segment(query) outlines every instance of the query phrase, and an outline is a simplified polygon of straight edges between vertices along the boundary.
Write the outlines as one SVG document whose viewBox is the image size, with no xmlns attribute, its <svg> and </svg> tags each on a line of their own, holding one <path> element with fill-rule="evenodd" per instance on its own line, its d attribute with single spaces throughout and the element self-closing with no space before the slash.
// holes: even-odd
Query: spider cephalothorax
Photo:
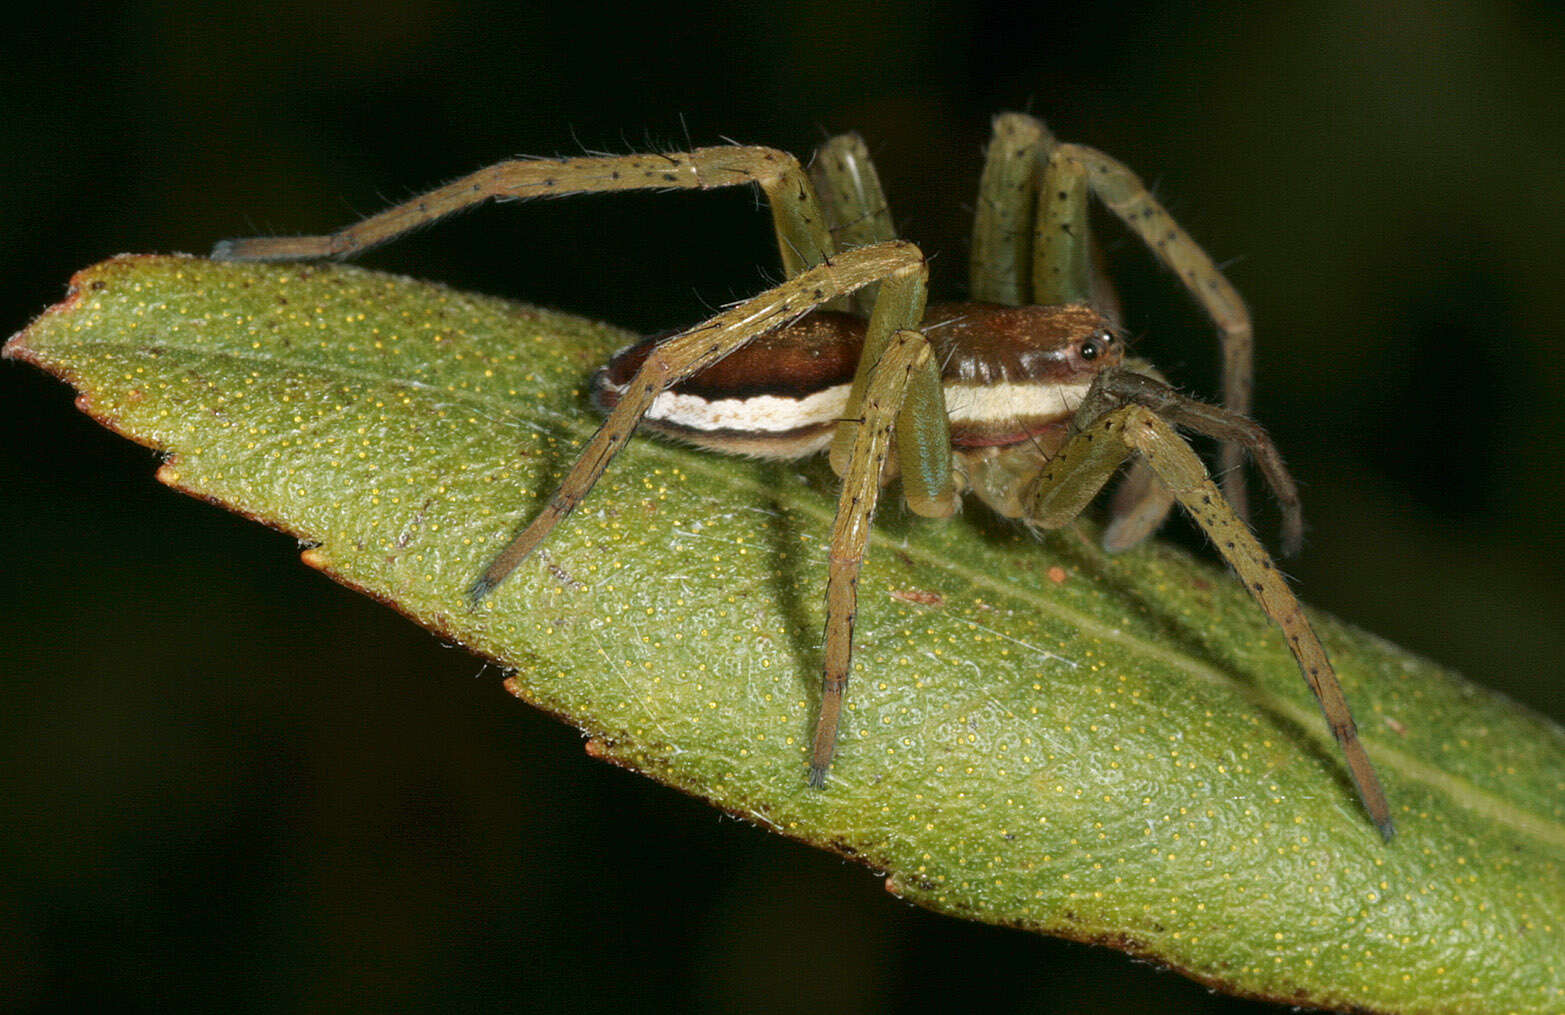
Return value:
<svg viewBox="0 0 1565 1015">
<path fill-rule="evenodd" d="M 1074 519 L 1129 458 L 1135 460 L 1104 538 L 1112 549 L 1132 545 L 1153 532 L 1176 500 L 1185 507 L 1283 633 L 1340 746 L 1365 807 L 1385 838 L 1393 834 L 1389 809 L 1326 654 L 1286 582 L 1245 523 L 1241 461 L 1252 456 L 1283 508 L 1285 549 L 1297 548 L 1301 527 L 1295 487 L 1263 431 L 1249 419 L 1252 327 L 1243 302 L 1210 260 L 1124 165 L 1088 147 L 1060 143 L 1032 116 L 998 116 L 979 191 L 970 270 L 970 302 L 926 306 L 927 264 L 917 246 L 897 239 L 867 150 L 855 134 L 832 138 L 817 154 L 808 173 L 793 156 L 769 148 L 730 146 L 663 154 L 501 162 L 327 236 L 225 241 L 214 258 L 291 259 L 348 255 L 483 200 L 610 191 L 760 185 L 769 200 L 787 281 L 684 331 L 622 349 L 593 380 L 593 402 L 608 415 L 546 507 L 475 579 L 469 597 L 476 604 L 492 592 L 580 502 L 638 425 L 714 451 L 788 459 L 827 450 L 843 483 L 830 545 L 823 693 L 810 759 L 810 782 L 825 784 L 850 668 L 858 578 L 881 488 L 895 478 L 914 513 L 948 517 L 968 491 L 1001 514 L 1051 529 Z M 1091 265 L 1087 194 L 1095 194 L 1176 273 L 1217 324 L 1224 352 L 1224 405 L 1209 405 L 1175 393 L 1148 364 L 1124 357 L 1111 290 Z M 1222 443 L 1222 491 L 1178 431 L 1184 428 Z"/>
</svg>

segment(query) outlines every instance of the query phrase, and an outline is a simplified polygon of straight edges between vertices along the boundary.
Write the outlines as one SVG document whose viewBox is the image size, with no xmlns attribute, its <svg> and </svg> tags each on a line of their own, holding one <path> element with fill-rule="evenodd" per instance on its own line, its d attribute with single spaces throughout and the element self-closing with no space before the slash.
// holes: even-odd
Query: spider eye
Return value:
<svg viewBox="0 0 1565 1015">
<path fill-rule="evenodd" d="M 1105 353 L 1114 341 L 1113 335 L 1106 331 L 1099 331 L 1082 340 L 1079 352 L 1082 359 L 1089 362 L 1096 360 L 1099 356 Z"/>
</svg>

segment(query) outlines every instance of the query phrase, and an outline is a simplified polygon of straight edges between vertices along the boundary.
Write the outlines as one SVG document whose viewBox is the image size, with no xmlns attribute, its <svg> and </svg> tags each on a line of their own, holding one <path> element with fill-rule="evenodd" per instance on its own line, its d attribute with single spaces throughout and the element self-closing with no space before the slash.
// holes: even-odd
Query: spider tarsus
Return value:
<svg viewBox="0 0 1565 1015">
<path fill-rule="evenodd" d="M 1303 522 L 1302 515 L 1296 509 L 1285 512 L 1283 520 L 1280 551 L 1281 556 L 1290 558 L 1298 555 L 1302 549 L 1303 535 Z"/>
<path fill-rule="evenodd" d="M 1110 520 L 1103 532 L 1101 544 L 1105 552 L 1112 554 L 1121 552 L 1139 544 L 1145 536 L 1135 518 L 1116 518 Z"/>
<path fill-rule="evenodd" d="M 295 241 L 285 238 L 254 237 L 222 240 L 214 244 L 208 259 L 216 261 L 286 261 L 319 260 L 325 258 L 340 258 L 351 251 L 336 252 L 296 248 L 291 250 L 286 247 L 294 246 Z"/>
<path fill-rule="evenodd" d="M 1389 844 L 1394 840 L 1396 833 L 1393 821 L 1389 816 L 1382 820 L 1376 821 L 1375 824 L 1384 842 Z"/>
<path fill-rule="evenodd" d="M 476 609 L 498 584 L 498 581 L 485 575 L 478 578 L 470 585 L 465 594 L 469 609 Z"/>
</svg>

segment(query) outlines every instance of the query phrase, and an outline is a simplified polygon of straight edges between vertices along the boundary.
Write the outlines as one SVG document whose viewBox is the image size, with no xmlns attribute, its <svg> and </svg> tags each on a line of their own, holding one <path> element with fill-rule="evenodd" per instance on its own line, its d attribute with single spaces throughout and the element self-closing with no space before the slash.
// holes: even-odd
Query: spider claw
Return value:
<svg viewBox="0 0 1565 1015">
<path fill-rule="evenodd" d="M 484 575 L 475 580 L 466 591 L 465 596 L 470 609 L 476 609 L 481 603 L 493 590 L 498 585 L 498 581 Z"/>
<path fill-rule="evenodd" d="M 811 764 L 808 777 L 808 783 L 811 788 L 819 790 L 824 789 L 827 779 L 828 770 L 827 766 L 812 765 Z"/>
</svg>

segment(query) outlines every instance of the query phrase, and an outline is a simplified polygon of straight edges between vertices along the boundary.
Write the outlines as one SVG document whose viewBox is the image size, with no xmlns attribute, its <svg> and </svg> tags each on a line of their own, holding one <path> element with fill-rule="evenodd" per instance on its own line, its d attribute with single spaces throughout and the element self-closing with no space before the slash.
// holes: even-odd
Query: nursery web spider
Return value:
<svg viewBox="0 0 1565 1015">
<path fill-rule="evenodd" d="M 729 145 L 678 153 L 513 160 L 493 165 L 326 236 L 234 239 L 216 245 L 215 259 L 272 260 L 345 257 L 480 201 L 614 191 L 760 185 L 770 205 L 787 281 L 677 335 L 646 340 L 617 353 L 593 380 L 594 401 L 607 416 L 543 511 L 488 566 L 469 591 L 474 604 L 491 593 L 582 500 L 638 426 L 712 450 L 781 459 L 826 451 L 843 484 L 830 543 L 823 691 L 810 759 L 809 782 L 823 786 L 831 762 L 850 666 L 858 579 L 880 490 L 895 476 L 915 514 L 948 518 L 969 490 L 1000 514 L 1049 530 L 1075 519 L 1126 460 L 1137 458 L 1112 510 L 1104 541 L 1111 550 L 1132 546 L 1155 530 L 1177 499 L 1194 518 L 1284 637 L 1340 746 L 1364 807 L 1386 840 L 1394 834 L 1389 808 L 1329 660 L 1287 583 L 1243 519 L 1242 460 L 1252 457 L 1282 507 L 1284 551 L 1297 550 L 1302 526 L 1296 488 L 1265 432 L 1247 417 L 1251 398 L 1251 324 L 1234 288 L 1128 168 L 1093 148 L 1057 142 L 1039 120 L 1018 113 L 997 116 L 980 184 L 970 270 L 970 302 L 926 306 L 927 261 L 915 245 L 897 239 L 867 150 L 856 134 L 832 138 L 817 153 L 808 172 L 784 151 Z M 1216 323 L 1222 341 L 1224 406 L 1204 404 L 1175 392 L 1149 365 L 1124 355 L 1111 293 L 1091 264 L 1087 194 L 1094 194 L 1174 272 Z M 1221 493 L 1179 429 L 1220 440 L 1225 491 Z"/>
</svg>

